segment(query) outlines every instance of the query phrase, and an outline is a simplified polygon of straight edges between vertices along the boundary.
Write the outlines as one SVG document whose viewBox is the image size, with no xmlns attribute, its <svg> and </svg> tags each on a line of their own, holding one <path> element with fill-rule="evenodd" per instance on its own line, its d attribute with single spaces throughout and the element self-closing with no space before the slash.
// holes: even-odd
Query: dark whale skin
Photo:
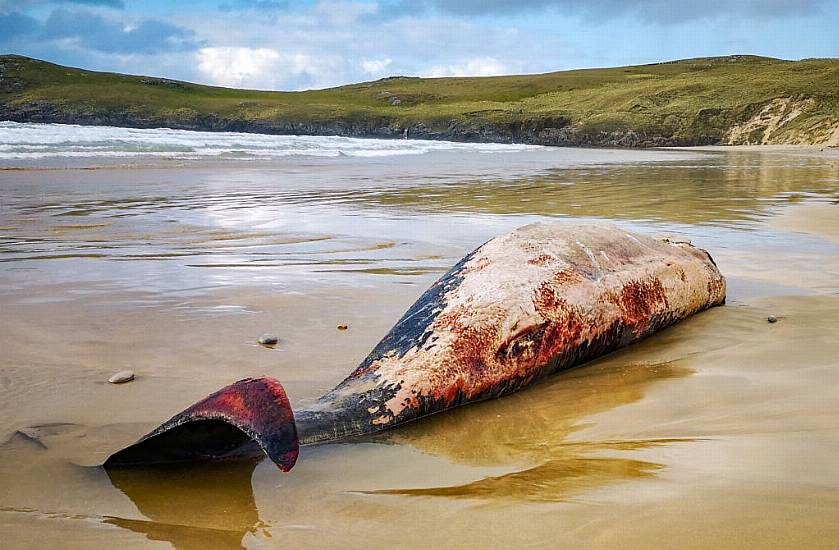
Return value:
<svg viewBox="0 0 839 550">
<path fill-rule="evenodd" d="M 615 225 L 554 223 L 528 225 L 491 240 L 462 259 L 419 298 L 358 367 L 347 378 L 311 406 L 293 413 L 280 384 L 269 377 L 237 382 L 180 413 L 131 446 L 109 457 L 106 466 L 219 458 L 264 452 L 285 472 L 295 464 L 298 445 L 329 441 L 375 432 L 468 403 L 503 396 L 557 372 L 574 367 L 640 339 L 700 311 L 725 302 L 726 282 L 708 253 L 687 243 L 632 234 Z M 258 400 L 248 397 L 251 391 L 264 396 Z"/>
</svg>

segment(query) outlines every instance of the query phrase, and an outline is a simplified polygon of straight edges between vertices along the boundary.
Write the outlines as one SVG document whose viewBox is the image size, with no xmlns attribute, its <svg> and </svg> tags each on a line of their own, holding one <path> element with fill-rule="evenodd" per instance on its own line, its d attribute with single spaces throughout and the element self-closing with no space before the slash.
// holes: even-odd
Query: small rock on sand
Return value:
<svg viewBox="0 0 839 550">
<path fill-rule="evenodd" d="M 258 343 L 265 346 L 272 346 L 278 344 L 278 337 L 274 335 L 270 334 L 264 334 L 258 338 Z"/>
<path fill-rule="evenodd" d="M 767 321 L 770 323 L 776 323 L 778 320 L 776 316 L 772 315 L 770 315 L 769 317 L 768 315 Z"/>
<path fill-rule="evenodd" d="M 107 382 L 114 384 L 119 384 L 129 382 L 134 380 L 135 376 L 133 371 L 129 370 L 125 370 L 116 373 L 109 378 Z"/>
<path fill-rule="evenodd" d="M 339 324 L 337 327 L 338 330 L 343 331 L 348 329 L 349 328 L 348 325 L 344 324 Z"/>
</svg>

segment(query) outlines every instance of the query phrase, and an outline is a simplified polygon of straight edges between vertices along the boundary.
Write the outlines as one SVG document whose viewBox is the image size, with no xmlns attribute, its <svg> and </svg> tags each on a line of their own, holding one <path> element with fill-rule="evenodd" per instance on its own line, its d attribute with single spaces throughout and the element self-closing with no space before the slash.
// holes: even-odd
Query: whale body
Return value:
<svg viewBox="0 0 839 550">
<path fill-rule="evenodd" d="M 615 225 L 601 223 L 575 224 L 559 222 L 524 226 L 487 242 L 463 258 L 421 296 L 353 372 L 311 406 L 294 412 L 280 383 L 269 377 L 243 380 L 222 389 L 170 419 L 134 444 L 112 455 L 104 465 L 110 467 L 218 458 L 264 453 L 286 472 L 295 464 L 299 445 L 337 440 L 387 429 L 454 407 L 512 393 L 550 375 L 581 364 L 643 338 L 700 311 L 725 303 L 726 282 L 709 253 L 690 244 L 631 233 Z"/>
</svg>

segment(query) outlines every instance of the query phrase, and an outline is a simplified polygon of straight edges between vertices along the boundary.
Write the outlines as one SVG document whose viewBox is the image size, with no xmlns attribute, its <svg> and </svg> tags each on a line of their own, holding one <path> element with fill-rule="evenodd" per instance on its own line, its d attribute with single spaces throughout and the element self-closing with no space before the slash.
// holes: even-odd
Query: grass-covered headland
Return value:
<svg viewBox="0 0 839 550">
<path fill-rule="evenodd" d="M 789 143 L 839 145 L 839 59 L 788 61 L 752 56 L 702 58 L 639 66 L 566 71 L 535 75 L 469 78 L 429 78 L 397 77 L 328 89 L 297 92 L 269 92 L 212 87 L 160 78 L 97 72 L 65 67 L 20 56 L 0 56 L 0 120 L 236 131 L 282 134 L 334 135 L 399 138 L 407 134 L 413 138 L 514 142 L 559 145 L 650 146 L 671 145 Z"/>
</svg>

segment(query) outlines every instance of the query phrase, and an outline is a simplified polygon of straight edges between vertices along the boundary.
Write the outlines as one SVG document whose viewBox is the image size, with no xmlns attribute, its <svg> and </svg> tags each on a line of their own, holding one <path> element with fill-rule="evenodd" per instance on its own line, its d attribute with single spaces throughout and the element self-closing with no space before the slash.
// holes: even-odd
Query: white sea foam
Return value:
<svg viewBox="0 0 839 550">
<path fill-rule="evenodd" d="M 365 139 L 331 136 L 286 136 L 225 132 L 203 132 L 168 129 L 137 129 L 97 126 L 0 122 L 0 159 L 17 160 L 72 157 L 144 157 L 187 159 L 225 158 L 241 160 L 301 156 L 334 157 L 342 156 L 361 157 L 375 157 L 401 155 L 420 155 L 434 151 L 465 151 L 489 153 L 526 151 L 541 148 L 533 145 L 459 143 L 446 141 Z"/>
</svg>

